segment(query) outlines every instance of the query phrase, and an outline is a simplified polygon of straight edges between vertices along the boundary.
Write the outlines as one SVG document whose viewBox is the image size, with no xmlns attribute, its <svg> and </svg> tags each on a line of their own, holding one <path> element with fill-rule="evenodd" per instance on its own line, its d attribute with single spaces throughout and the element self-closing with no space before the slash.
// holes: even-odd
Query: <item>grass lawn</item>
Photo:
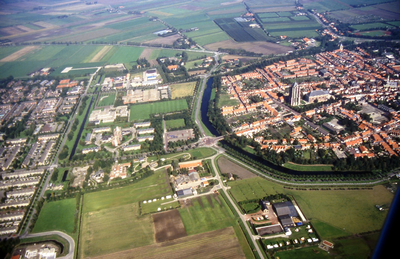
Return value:
<svg viewBox="0 0 400 259">
<path fill-rule="evenodd" d="M 157 198 L 167 195 L 171 194 L 169 184 L 166 180 L 165 174 L 163 170 L 154 173 L 154 175 L 148 177 L 134 184 L 115 189 L 96 192 L 85 194 L 84 200 L 83 211 L 85 213 L 99 211 L 110 208 L 150 199 Z"/>
<path fill-rule="evenodd" d="M 242 201 L 250 199 L 258 199 L 270 194 L 282 193 L 290 195 L 293 195 L 306 217 L 312 221 L 324 222 L 326 224 L 316 223 L 316 230 L 320 233 L 322 237 L 340 236 L 377 230 L 381 229 L 387 215 L 387 211 L 378 211 L 375 207 L 376 204 L 387 205 L 391 203 L 393 196 L 385 187 L 381 185 L 373 187 L 373 190 L 332 190 L 310 191 L 304 191 L 284 189 L 282 185 L 269 181 L 259 177 L 229 182 L 231 188 L 230 192 L 237 201 Z"/>
<path fill-rule="evenodd" d="M 171 98 L 174 99 L 188 96 L 192 96 L 197 82 L 189 82 L 187 83 L 175 84 L 170 86 L 171 92 Z"/>
<path fill-rule="evenodd" d="M 184 110 L 188 109 L 188 106 L 186 100 L 182 99 L 177 100 L 165 101 L 133 105 L 130 106 L 131 111 L 130 114 L 130 121 L 143 120 L 149 119 L 151 114 L 154 114 L 165 113 Z"/>
<path fill-rule="evenodd" d="M 217 104 L 219 109 L 220 108 L 224 106 L 234 106 L 239 105 L 239 100 L 237 99 L 230 99 L 230 94 L 226 93 L 220 93 L 220 98 L 218 104 Z"/>
<path fill-rule="evenodd" d="M 208 196 L 202 196 L 196 199 L 191 199 L 192 204 L 184 208 L 179 209 L 179 211 L 187 233 L 188 235 L 192 235 L 210 231 L 219 229 L 231 226 L 235 223 L 234 216 L 225 201 L 221 196 L 210 195 Z"/>
<path fill-rule="evenodd" d="M 168 130 L 176 129 L 182 127 L 186 126 L 185 125 L 185 120 L 183 119 L 177 119 L 173 120 L 167 120 L 165 121 L 167 130 L 170 131 Z"/>
<path fill-rule="evenodd" d="M 116 94 L 114 93 L 109 93 L 111 94 L 103 95 L 99 95 L 99 100 L 97 104 L 97 106 L 107 106 L 114 105 L 115 98 Z"/>
<path fill-rule="evenodd" d="M 74 229 L 74 220 L 76 209 L 76 198 L 67 199 L 56 201 L 46 202 L 40 212 L 39 218 L 38 219 L 33 230 L 33 233 L 43 232 L 53 230 L 57 230 L 62 231 L 68 234 L 72 233 Z"/>
<path fill-rule="evenodd" d="M 149 203 L 147 202 L 145 203 L 141 202 L 141 213 L 142 215 L 152 213 L 158 212 L 160 210 L 158 210 L 160 207 L 161 211 L 163 211 L 175 208 L 179 208 L 179 206 L 180 206 L 178 201 L 173 201 L 172 197 L 171 199 L 166 200 L 165 198 L 164 200 L 158 199 L 157 201 Z M 171 202 L 166 204 L 163 204 L 167 202 Z"/>
<path fill-rule="evenodd" d="M 308 171 L 306 172 L 315 171 L 332 171 L 332 165 L 303 165 L 289 162 L 284 164 L 284 167 L 294 170 L 299 171 Z"/>
<path fill-rule="evenodd" d="M 331 258 L 331 256 L 326 252 L 320 249 L 316 246 L 312 246 L 314 247 L 308 247 L 299 249 L 295 249 L 286 251 L 278 252 L 275 254 L 275 258 L 286 259 L 307 259 L 311 258 L 316 259 L 320 259 Z"/>
</svg>

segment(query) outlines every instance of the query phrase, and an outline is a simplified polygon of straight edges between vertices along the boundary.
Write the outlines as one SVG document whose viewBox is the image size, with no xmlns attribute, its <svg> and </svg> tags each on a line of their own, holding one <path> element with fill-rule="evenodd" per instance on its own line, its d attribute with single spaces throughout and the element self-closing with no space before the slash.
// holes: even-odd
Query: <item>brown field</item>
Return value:
<svg viewBox="0 0 400 259">
<path fill-rule="evenodd" d="M 245 56 L 233 55 L 226 55 L 221 58 L 223 60 L 231 59 L 235 59 L 237 58 L 239 59 L 244 63 L 248 62 L 250 60 L 257 59 L 257 57 L 249 57 Z"/>
<path fill-rule="evenodd" d="M 55 27 L 55 26 L 49 23 L 41 21 L 32 23 L 33 24 L 40 27 L 45 28 L 50 28 Z"/>
<path fill-rule="evenodd" d="M 145 49 L 144 49 L 139 57 L 140 58 L 147 58 L 145 59 L 149 60 L 149 56 L 150 58 L 152 51 L 153 53 L 153 49 L 147 48 Z"/>
<path fill-rule="evenodd" d="M 159 37 L 155 39 L 150 41 L 146 41 L 145 43 L 154 44 L 165 44 L 172 45 L 174 41 L 175 41 L 180 38 L 180 35 L 176 34 L 171 36 L 165 37 Z"/>
<path fill-rule="evenodd" d="M 27 32 L 21 29 L 22 28 L 14 27 L 4 27 L 6 28 L 1 28 L 0 31 L 3 35 L 4 34 L 8 36 L 22 33 Z"/>
<path fill-rule="evenodd" d="M 264 55 L 277 54 L 287 53 L 289 51 L 293 51 L 294 49 L 290 47 L 283 46 L 278 44 L 267 42 L 244 42 L 240 43 L 233 41 L 232 39 L 224 41 L 208 44 L 203 47 L 210 50 L 217 51 L 219 47 L 220 48 L 231 49 L 244 49 L 244 50 L 256 53 L 260 53 Z"/>
<path fill-rule="evenodd" d="M 170 211 L 154 214 L 152 215 L 155 228 L 155 239 L 157 243 L 175 240 L 176 239 L 187 236 L 183 223 L 178 210 L 176 209 Z"/>
<path fill-rule="evenodd" d="M 105 46 L 88 62 L 99 62 L 108 52 L 109 51 L 112 49 L 112 46 Z"/>
<path fill-rule="evenodd" d="M 253 12 L 257 13 L 270 12 L 277 12 L 292 11 L 296 11 L 295 6 L 289 6 L 285 7 L 281 6 L 283 7 L 278 7 L 262 8 L 252 8 Z"/>
<path fill-rule="evenodd" d="M 35 50 L 41 48 L 38 46 L 28 46 L 24 48 L 11 54 L 8 56 L 0 60 L 0 62 L 9 62 L 14 61 L 31 52 Z"/>
<path fill-rule="evenodd" d="M 174 259 L 187 258 L 199 258 L 203 259 L 212 258 L 219 258 L 234 259 L 245 258 L 245 257 L 234 231 L 232 227 L 208 232 L 190 236 L 184 237 L 170 241 L 137 248 L 123 251 L 102 256 L 95 257 L 93 258 L 100 259 L 117 258 L 121 259 L 136 258 L 141 258 L 146 259 L 153 258 L 157 259 L 162 258 Z"/>
<path fill-rule="evenodd" d="M 188 71 L 188 73 L 190 76 L 195 75 L 202 75 L 206 73 L 206 70 L 198 70 L 194 71 Z"/>
<path fill-rule="evenodd" d="M 25 32 L 27 32 L 36 31 L 32 29 L 22 25 L 19 25 L 15 27 L 17 27 L 17 28 Z"/>
<path fill-rule="evenodd" d="M 244 168 L 231 161 L 224 157 L 220 157 L 217 162 L 220 169 L 221 173 L 226 174 L 231 173 L 238 176 L 241 179 L 251 178 L 256 177 L 256 175 Z"/>
</svg>

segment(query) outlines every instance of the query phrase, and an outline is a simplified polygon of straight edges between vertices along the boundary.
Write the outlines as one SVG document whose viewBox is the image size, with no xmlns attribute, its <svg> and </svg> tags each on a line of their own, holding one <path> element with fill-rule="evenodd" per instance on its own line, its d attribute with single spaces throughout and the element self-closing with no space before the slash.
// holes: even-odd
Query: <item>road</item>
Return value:
<svg viewBox="0 0 400 259">
<path fill-rule="evenodd" d="M 74 258 L 75 246 L 75 242 L 73 238 L 63 232 L 59 231 L 49 231 L 47 232 L 43 232 L 39 233 L 29 234 L 21 236 L 21 238 L 25 238 L 40 237 L 44 236 L 57 235 L 63 238 L 68 241 L 69 245 L 69 248 L 68 253 L 66 256 L 62 257 L 58 257 L 56 258 L 68 259 L 72 259 Z"/>
<path fill-rule="evenodd" d="M 227 191 L 227 187 L 223 185 L 223 181 L 221 179 L 215 164 L 215 158 L 219 155 L 225 152 L 223 149 L 219 148 L 217 149 L 218 153 L 211 157 L 211 161 L 212 167 L 219 182 L 221 187 L 223 187 L 221 189 L 225 194 L 231 204 L 239 216 L 245 228 L 252 240 L 253 244 L 256 249 L 259 256 L 262 259 L 264 258 L 263 254 L 258 245 L 256 241 L 257 237 L 258 236 L 253 236 L 253 235 L 249 227 L 246 222 L 246 221 L 241 212 L 234 201 L 232 199 Z"/>
</svg>

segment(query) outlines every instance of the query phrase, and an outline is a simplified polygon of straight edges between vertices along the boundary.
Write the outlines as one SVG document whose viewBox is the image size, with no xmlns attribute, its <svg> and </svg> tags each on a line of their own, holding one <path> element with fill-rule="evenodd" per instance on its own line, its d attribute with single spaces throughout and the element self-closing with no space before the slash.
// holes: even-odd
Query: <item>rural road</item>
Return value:
<svg viewBox="0 0 400 259">
<path fill-rule="evenodd" d="M 59 231 L 50 231 L 46 232 L 36 233 L 26 235 L 21 238 L 27 238 L 40 237 L 44 236 L 57 235 L 63 238 L 68 241 L 69 244 L 68 253 L 66 256 L 62 257 L 58 257 L 56 258 L 69 259 L 73 259 L 74 257 L 75 247 L 75 243 L 73 238 L 63 232 Z"/>
</svg>

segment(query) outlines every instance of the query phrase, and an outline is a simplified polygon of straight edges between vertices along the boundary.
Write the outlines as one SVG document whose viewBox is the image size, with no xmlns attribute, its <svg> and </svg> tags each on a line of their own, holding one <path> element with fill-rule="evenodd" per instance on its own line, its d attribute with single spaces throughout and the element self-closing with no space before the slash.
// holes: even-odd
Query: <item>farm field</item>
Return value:
<svg viewBox="0 0 400 259">
<path fill-rule="evenodd" d="M 176 119 L 174 120 L 168 120 L 164 121 L 166 122 L 166 127 L 168 131 L 175 129 L 177 129 L 185 126 L 185 122 L 184 119 Z"/>
<path fill-rule="evenodd" d="M 259 53 L 265 55 L 278 54 L 285 53 L 289 51 L 293 51 L 293 48 L 280 45 L 275 43 L 267 42 L 236 42 L 232 40 L 225 40 L 227 41 L 216 42 L 218 43 L 209 44 L 205 46 L 208 49 L 216 51 L 220 48 L 224 48 L 229 49 L 229 48 L 236 49 L 243 49 L 250 52 Z"/>
<path fill-rule="evenodd" d="M 99 95 L 99 100 L 97 104 L 97 106 L 113 106 L 114 104 L 115 99 L 116 95 L 115 93 L 110 93 L 103 95 Z"/>
<path fill-rule="evenodd" d="M 128 250 L 102 256 L 92 257 L 96 259 L 116 258 L 125 259 L 132 258 L 132 255 L 135 255 L 135 258 L 141 258 L 145 259 L 152 258 L 156 259 L 159 258 L 170 258 L 174 259 L 185 258 L 215 258 L 234 259 L 245 258 L 243 252 L 236 236 L 233 227 L 222 229 L 195 235 L 180 238 L 175 240 Z"/>
<path fill-rule="evenodd" d="M 130 121 L 134 121 L 143 120 L 149 119 L 151 114 L 154 114 L 165 113 L 184 110 L 188 109 L 188 106 L 186 100 L 182 99 L 178 99 L 180 100 L 174 100 L 157 102 L 134 105 L 131 105 L 130 108 L 131 112 L 130 113 Z"/>
<path fill-rule="evenodd" d="M 152 216 L 154 224 L 155 232 L 155 238 L 157 243 L 175 240 L 176 239 L 187 236 L 187 234 L 178 210 L 176 209 L 170 211 L 154 214 Z"/>
<path fill-rule="evenodd" d="M 212 195 L 203 196 L 196 198 L 191 199 L 187 199 L 185 202 L 181 203 L 182 208 L 178 209 L 180 214 L 187 234 L 192 235 L 210 231 L 219 229 L 231 226 L 235 223 L 235 218 L 228 206 L 223 198 L 217 195 L 212 194 Z"/>
<path fill-rule="evenodd" d="M 376 204 L 390 204 L 393 198 L 393 194 L 391 193 L 382 185 L 376 186 L 371 190 L 332 190 L 308 191 L 303 191 L 292 189 L 284 189 L 282 185 L 274 183 L 259 177 L 229 182 L 229 186 L 232 187 L 230 191 L 237 202 L 252 199 L 258 199 L 267 195 L 281 193 L 293 195 L 306 217 L 323 222 L 334 228 L 345 229 L 347 235 L 381 229 L 387 215 L 387 211 L 378 211 L 375 207 Z M 323 230 L 321 235 L 324 236 Z"/>
<path fill-rule="evenodd" d="M 154 243 L 153 234 L 154 236 L 151 215 L 137 217 L 138 213 L 138 203 L 132 203 L 108 208 L 83 214 L 82 225 L 81 251 L 80 258 L 84 258 L 93 256 L 100 255 L 147 245 Z"/>
<path fill-rule="evenodd" d="M 73 235 L 74 227 L 74 221 L 76 210 L 76 198 L 70 198 L 72 199 L 67 199 L 49 202 L 45 202 L 40 212 L 38 219 L 32 232 L 35 233 L 43 232 L 53 230 L 57 230 L 62 231 L 68 234 Z"/>
<path fill-rule="evenodd" d="M 170 85 L 171 93 L 171 98 L 174 99 L 183 97 L 192 96 L 197 83 L 198 82 L 190 82 L 186 83 L 176 84 Z"/>
</svg>

